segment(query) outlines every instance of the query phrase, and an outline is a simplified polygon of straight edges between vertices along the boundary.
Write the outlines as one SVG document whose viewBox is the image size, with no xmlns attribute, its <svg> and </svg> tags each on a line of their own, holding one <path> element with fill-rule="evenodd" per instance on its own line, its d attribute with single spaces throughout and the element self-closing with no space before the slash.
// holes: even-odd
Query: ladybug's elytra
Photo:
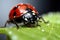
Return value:
<svg viewBox="0 0 60 40">
<path fill-rule="evenodd" d="M 39 14 L 37 10 L 36 11 L 35 6 L 34 8 L 31 4 L 27 4 L 21 3 L 22 4 L 18 4 L 12 8 L 9 14 L 9 21 L 8 19 L 6 23 L 5 24 L 5 28 L 7 23 L 11 23 L 16 24 L 18 30 L 19 27 L 17 23 L 23 23 L 25 26 L 27 24 L 28 25 L 37 23 L 38 25 L 38 19 L 41 19 L 46 23 L 44 19 L 40 16 L 38 16 Z"/>
<path fill-rule="evenodd" d="M 28 8 L 32 10 L 33 12 L 37 13 L 37 9 L 36 11 L 35 7 L 33 7 L 33 6 L 29 4 L 25 4 L 21 3 L 22 4 L 18 4 L 18 5 L 13 7 L 10 12 L 9 17 L 9 19 L 13 19 L 14 17 L 14 16 L 15 12 L 17 14 L 15 16 L 18 17 L 22 16 L 24 13 L 24 11 L 25 13 Z"/>
</svg>

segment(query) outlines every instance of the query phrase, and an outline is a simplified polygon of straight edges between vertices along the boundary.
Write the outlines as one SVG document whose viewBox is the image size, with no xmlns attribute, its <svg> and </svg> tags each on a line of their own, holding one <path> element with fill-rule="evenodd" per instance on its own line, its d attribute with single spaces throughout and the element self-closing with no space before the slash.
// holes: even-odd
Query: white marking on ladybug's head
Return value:
<svg viewBox="0 0 60 40">
<path fill-rule="evenodd" d="M 32 17 L 30 13 L 28 13 L 24 15 L 26 18 L 31 18 Z"/>
<path fill-rule="evenodd" d="M 32 14 L 35 15 L 35 13 Z"/>
<path fill-rule="evenodd" d="M 33 9 L 32 13 L 33 11 L 33 15 L 35 15 L 35 11 Z"/>
<path fill-rule="evenodd" d="M 28 19 L 33 17 L 32 16 L 30 13 L 27 13 L 23 15 L 23 19 L 27 21 L 30 21 Z M 32 19 L 30 19 L 30 20 L 31 20 Z"/>
<path fill-rule="evenodd" d="M 27 20 L 29 19 L 25 18 L 26 21 L 29 21 Z"/>
<path fill-rule="evenodd" d="M 27 15 L 30 15 L 30 13 L 27 13 Z"/>
</svg>

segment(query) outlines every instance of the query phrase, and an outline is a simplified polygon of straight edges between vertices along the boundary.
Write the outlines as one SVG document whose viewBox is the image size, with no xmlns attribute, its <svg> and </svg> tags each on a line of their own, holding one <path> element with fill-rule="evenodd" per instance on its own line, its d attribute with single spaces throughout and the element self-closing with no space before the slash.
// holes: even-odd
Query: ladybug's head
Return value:
<svg viewBox="0 0 60 40">
<path fill-rule="evenodd" d="M 37 17 L 35 13 L 30 9 L 29 8 L 25 10 L 27 11 L 23 16 L 23 18 L 27 24 L 28 23 L 34 24 L 37 19 Z"/>
</svg>

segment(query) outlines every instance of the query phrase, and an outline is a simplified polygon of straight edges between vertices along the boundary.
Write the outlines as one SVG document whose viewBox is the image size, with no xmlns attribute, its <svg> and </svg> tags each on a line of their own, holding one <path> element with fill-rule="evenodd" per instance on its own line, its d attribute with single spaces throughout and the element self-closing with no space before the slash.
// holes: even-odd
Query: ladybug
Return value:
<svg viewBox="0 0 60 40">
<path fill-rule="evenodd" d="M 36 22 L 38 26 L 38 20 L 41 19 L 45 22 L 43 23 L 46 23 L 44 19 L 40 16 L 39 15 L 38 11 L 35 9 L 35 7 L 30 4 L 27 4 L 22 3 L 18 4 L 11 9 L 9 14 L 9 18 L 6 22 L 4 26 L 5 28 L 7 23 L 12 23 L 16 25 L 17 29 L 19 29 L 19 27 L 17 23 L 24 23 L 22 24 L 27 25 L 31 26 L 32 24 L 36 24 Z"/>
</svg>

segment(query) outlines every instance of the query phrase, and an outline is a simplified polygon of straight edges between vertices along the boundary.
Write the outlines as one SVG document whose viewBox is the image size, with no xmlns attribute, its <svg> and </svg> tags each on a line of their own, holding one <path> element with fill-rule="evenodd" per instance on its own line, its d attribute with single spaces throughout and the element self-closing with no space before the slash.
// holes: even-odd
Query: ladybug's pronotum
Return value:
<svg viewBox="0 0 60 40">
<path fill-rule="evenodd" d="M 6 27 L 7 22 L 8 23 L 12 23 L 16 25 L 18 30 L 19 27 L 17 23 L 24 23 L 22 24 L 31 26 L 31 24 L 36 24 L 36 22 L 38 26 L 38 20 L 41 19 L 45 22 L 43 23 L 46 23 L 44 19 L 40 16 L 38 16 L 39 14 L 37 10 L 34 8 L 36 7 L 34 7 L 30 4 L 26 4 L 20 3 L 22 4 L 18 4 L 12 8 L 9 14 L 9 18 L 6 22 L 4 26 Z"/>
</svg>

